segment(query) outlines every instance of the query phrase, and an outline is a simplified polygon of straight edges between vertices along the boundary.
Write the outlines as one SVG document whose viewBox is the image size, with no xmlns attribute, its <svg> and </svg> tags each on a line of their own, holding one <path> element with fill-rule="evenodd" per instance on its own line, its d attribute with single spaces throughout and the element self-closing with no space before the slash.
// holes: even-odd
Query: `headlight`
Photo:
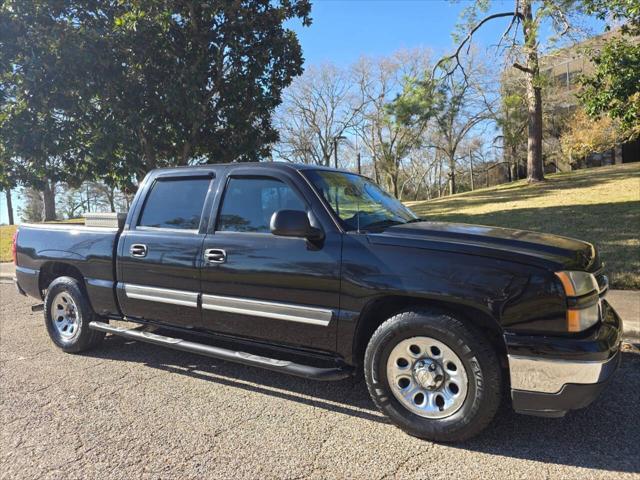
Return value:
<svg viewBox="0 0 640 480">
<path fill-rule="evenodd" d="M 593 292 L 594 291 L 598 292 L 598 284 L 594 275 L 590 273 L 577 271 L 562 271 L 560 272 L 556 272 L 556 275 L 560 280 L 564 288 L 566 296 L 571 297 L 579 297 Z"/>
<path fill-rule="evenodd" d="M 567 319 L 567 332 L 579 332 L 585 330 L 594 325 L 599 321 L 600 315 L 598 286 L 597 280 L 594 275 L 586 272 L 570 271 L 563 271 L 555 273 L 562 284 L 568 302 L 566 319 Z"/>
</svg>

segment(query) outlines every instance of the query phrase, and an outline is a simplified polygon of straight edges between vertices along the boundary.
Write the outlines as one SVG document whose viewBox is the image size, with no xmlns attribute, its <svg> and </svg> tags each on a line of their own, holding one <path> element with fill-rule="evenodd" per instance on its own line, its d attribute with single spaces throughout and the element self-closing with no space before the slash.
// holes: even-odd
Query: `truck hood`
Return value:
<svg viewBox="0 0 640 480">
<path fill-rule="evenodd" d="M 422 248 L 486 256 L 499 259 L 529 264 L 553 270 L 570 270 L 593 271 L 598 270 L 600 266 L 596 250 L 590 243 L 566 237 L 529 231 L 459 223 L 435 222 L 425 221 L 390 227 L 380 233 L 370 234 L 368 239 L 375 244 L 383 244 L 416 248 Z"/>
</svg>

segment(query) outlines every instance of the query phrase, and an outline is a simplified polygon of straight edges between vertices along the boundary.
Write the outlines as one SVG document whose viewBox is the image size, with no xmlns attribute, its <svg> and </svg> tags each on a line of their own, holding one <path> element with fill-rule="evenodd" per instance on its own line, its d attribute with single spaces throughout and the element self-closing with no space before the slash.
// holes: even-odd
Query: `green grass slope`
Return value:
<svg viewBox="0 0 640 480">
<path fill-rule="evenodd" d="M 605 263 L 613 289 L 640 289 L 640 163 L 623 165 L 580 170 L 568 173 L 549 175 L 545 183 L 530 185 L 523 181 L 487 188 L 430 201 L 406 203 L 418 214 L 428 220 L 461 222 L 545 232 L 581 239 L 592 243 L 598 248 Z"/>
<path fill-rule="evenodd" d="M 0 262 L 8 262 L 12 261 L 11 247 L 13 236 L 17 227 L 14 225 L 0 225 Z"/>
</svg>

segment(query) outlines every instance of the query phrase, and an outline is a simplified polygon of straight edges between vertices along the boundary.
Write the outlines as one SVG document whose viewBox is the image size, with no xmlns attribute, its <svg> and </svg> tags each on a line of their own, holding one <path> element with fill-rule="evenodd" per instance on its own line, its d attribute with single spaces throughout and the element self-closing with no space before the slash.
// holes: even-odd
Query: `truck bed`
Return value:
<svg viewBox="0 0 640 480">
<path fill-rule="evenodd" d="M 62 274 L 84 279 L 84 283 L 94 310 L 101 315 L 118 314 L 118 308 L 115 296 L 115 255 L 120 230 L 116 228 L 94 227 L 72 224 L 24 224 L 19 227 L 17 242 L 17 257 L 16 276 L 23 292 L 40 298 L 49 278 Z"/>
</svg>

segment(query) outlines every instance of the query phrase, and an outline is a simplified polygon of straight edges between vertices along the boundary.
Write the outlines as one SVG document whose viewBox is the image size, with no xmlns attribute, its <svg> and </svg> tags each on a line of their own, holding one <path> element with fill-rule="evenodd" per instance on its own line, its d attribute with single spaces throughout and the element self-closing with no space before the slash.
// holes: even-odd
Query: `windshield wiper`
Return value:
<svg viewBox="0 0 640 480">
<path fill-rule="evenodd" d="M 370 230 L 371 228 L 378 229 L 383 229 L 396 225 L 400 225 L 405 223 L 397 220 L 385 219 L 386 220 L 382 220 L 368 224 L 365 228 L 366 230 Z"/>
</svg>

